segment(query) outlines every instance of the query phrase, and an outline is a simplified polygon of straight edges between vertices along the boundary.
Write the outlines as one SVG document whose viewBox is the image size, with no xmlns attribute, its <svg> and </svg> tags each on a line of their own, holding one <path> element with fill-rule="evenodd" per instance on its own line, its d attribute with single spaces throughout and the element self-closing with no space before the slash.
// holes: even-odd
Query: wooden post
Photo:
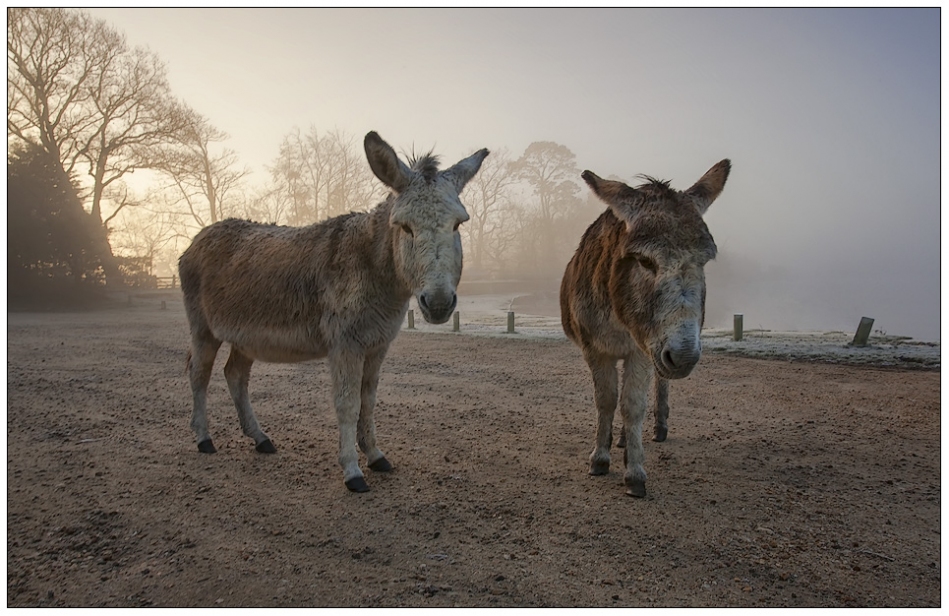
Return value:
<svg viewBox="0 0 949 616">
<path fill-rule="evenodd" d="M 408 320 L 408 324 L 407 328 L 411 330 L 415 329 L 414 318 L 414 310 L 409 309 L 407 316 Z"/>
<path fill-rule="evenodd" d="M 453 314 L 453 321 L 452 332 L 460 332 L 460 314 L 457 310 Z"/>
<path fill-rule="evenodd" d="M 171 288 L 174 289 L 176 288 L 176 276 L 173 275 L 171 278 Z"/>
<path fill-rule="evenodd" d="M 511 334 L 515 333 L 515 313 L 512 311 L 508 311 L 507 316 L 507 333 Z"/>
<path fill-rule="evenodd" d="M 861 320 L 859 324 L 851 346 L 861 347 L 865 347 L 867 344 L 874 320 L 874 319 L 866 317 L 861 317 Z"/>
<path fill-rule="evenodd" d="M 167 301 L 163 300 L 161 302 L 161 310 L 166 310 L 166 302 Z"/>
<path fill-rule="evenodd" d="M 734 341 L 741 341 L 743 337 L 743 314 L 734 314 L 734 330 L 733 337 Z"/>
</svg>

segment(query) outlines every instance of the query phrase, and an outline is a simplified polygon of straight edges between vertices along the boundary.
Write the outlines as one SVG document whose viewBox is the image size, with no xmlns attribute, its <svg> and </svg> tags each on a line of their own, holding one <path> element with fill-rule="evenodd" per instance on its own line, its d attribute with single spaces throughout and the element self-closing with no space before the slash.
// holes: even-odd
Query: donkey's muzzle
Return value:
<svg viewBox="0 0 949 616">
<path fill-rule="evenodd" d="M 683 378 L 689 375 L 699 360 L 701 355 L 701 349 L 687 348 L 678 348 L 671 346 L 665 346 L 659 354 L 658 361 L 654 361 L 657 371 L 662 378 L 671 379 L 676 379 Z"/>
<path fill-rule="evenodd" d="M 417 298 L 419 307 L 425 320 L 434 324 L 446 323 L 451 316 L 457 304 L 457 295 L 453 292 L 448 293 L 440 292 L 421 292 Z"/>
</svg>

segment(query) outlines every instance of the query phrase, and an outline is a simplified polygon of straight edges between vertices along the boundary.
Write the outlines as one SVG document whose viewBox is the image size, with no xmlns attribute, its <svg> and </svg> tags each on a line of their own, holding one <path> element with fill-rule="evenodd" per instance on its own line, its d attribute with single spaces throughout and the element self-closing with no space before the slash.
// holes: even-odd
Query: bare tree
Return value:
<svg viewBox="0 0 949 616">
<path fill-rule="evenodd" d="M 362 146 L 362 141 L 337 129 L 324 136 L 323 141 L 324 156 L 328 161 L 329 179 L 327 189 L 328 216 L 334 216 L 353 211 L 365 211 L 371 208 L 384 193 L 386 189 L 376 181 L 367 163 Z"/>
<path fill-rule="evenodd" d="M 227 134 L 211 125 L 208 120 L 193 112 L 187 127 L 180 133 L 179 142 L 165 149 L 161 159 L 156 165 L 171 181 L 173 190 L 199 228 L 218 221 L 237 210 L 234 203 L 229 208 L 229 201 L 240 188 L 242 180 L 249 172 L 246 168 L 239 170 L 234 167 L 239 159 L 235 151 L 225 148 L 215 153 L 214 144 L 227 139 Z"/>
<path fill-rule="evenodd" d="M 287 194 L 278 187 L 269 186 L 258 190 L 248 199 L 243 200 L 242 205 L 241 216 L 248 219 L 276 224 L 283 224 L 288 222 L 287 215 L 291 208 L 291 203 Z"/>
<path fill-rule="evenodd" d="M 565 146 L 552 142 L 543 141 L 530 144 L 522 155 L 514 164 L 514 169 L 520 179 L 524 180 L 531 186 L 540 218 L 546 222 L 550 222 L 567 211 L 575 202 L 576 196 L 580 189 L 575 180 L 580 175 L 573 152 Z"/>
<path fill-rule="evenodd" d="M 515 228 L 505 218 L 510 215 L 512 192 L 517 180 L 508 151 L 504 149 L 495 149 L 484 162 L 479 172 L 466 186 L 464 194 L 464 203 L 471 219 L 459 228 L 465 247 L 466 258 L 475 272 L 484 272 L 492 268 L 496 272 L 501 268 L 504 256 L 509 253 L 515 240 Z"/>
<path fill-rule="evenodd" d="M 109 204 L 110 210 L 104 213 L 108 187 L 133 170 L 154 167 L 157 148 L 174 140 L 187 125 L 188 111 L 172 97 L 163 65 L 154 54 L 140 48 L 129 49 L 123 36 L 85 12 L 42 8 L 9 8 L 8 15 L 8 131 L 14 139 L 38 145 L 58 158 L 67 174 L 86 166 L 88 175 L 83 197 L 92 219 L 101 228 L 99 234 L 107 253 L 103 264 L 108 280 L 121 280 L 108 243 L 108 226 L 117 213 L 132 203 L 129 199 Z"/>
<path fill-rule="evenodd" d="M 184 140 L 191 129 L 190 114 L 185 106 L 173 100 L 165 74 L 164 66 L 156 56 L 140 48 L 118 55 L 108 64 L 101 66 L 92 90 L 95 126 L 83 143 L 82 153 L 89 165 L 89 174 L 93 179 L 91 215 L 107 224 L 108 218 L 103 218 L 102 199 L 104 189 L 124 175 L 137 169 L 154 169 L 162 164 L 162 147 Z"/>
<path fill-rule="evenodd" d="M 561 269 L 569 258 L 569 253 L 564 257 L 559 230 L 564 225 L 558 224 L 578 208 L 580 201 L 577 196 L 580 189 L 574 178 L 580 177 L 573 152 L 567 147 L 557 143 L 544 141 L 531 143 L 520 158 L 512 165 L 518 177 L 530 185 L 532 197 L 529 202 L 532 207 L 519 211 L 520 236 L 522 240 L 520 260 L 532 270 L 535 276 L 546 277 Z"/>
<path fill-rule="evenodd" d="M 67 174 L 72 174 L 83 149 L 83 142 L 94 123 L 94 109 L 91 104 L 91 88 L 106 51 L 119 49 L 125 44 L 116 33 L 93 19 L 86 13 L 47 8 L 24 9 L 8 8 L 8 133 L 24 142 L 40 146 L 59 160 Z"/>
<path fill-rule="evenodd" d="M 326 181 L 325 163 L 320 155 L 320 142 L 314 128 L 309 135 L 304 136 L 296 127 L 293 132 L 285 136 L 280 148 L 274 167 L 270 169 L 273 182 L 282 189 L 283 200 L 289 203 L 288 220 L 291 224 L 304 224 L 326 217 L 320 215 L 321 197 Z"/>
<path fill-rule="evenodd" d="M 305 135 L 297 129 L 285 137 L 274 165 L 270 169 L 274 187 L 282 192 L 289 203 L 288 223 L 293 224 L 306 224 L 351 211 L 368 210 L 382 194 L 381 187 L 374 180 L 357 138 L 338 130 L 322 134 L 314 127 Z"/>
<path fill-rule="evenodd" d="M 182 238 L 182 230 L 177 216 L 167 211 L 141 208 L 133 212 L 128 211 L 114 220 L 113 247 L 117 255 L 147 259 L 151 263 L 166 248 Z"/>
</svg>

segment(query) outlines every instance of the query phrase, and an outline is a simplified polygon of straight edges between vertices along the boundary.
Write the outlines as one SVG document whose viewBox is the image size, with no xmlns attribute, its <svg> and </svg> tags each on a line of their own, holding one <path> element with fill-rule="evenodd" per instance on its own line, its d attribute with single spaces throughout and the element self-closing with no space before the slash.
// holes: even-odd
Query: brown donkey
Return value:
<svg viewBox="0 0 949 616">
<path fill-rule="evenodd" d="M 456 305 L 456 288 L 462 272 L 462 247 L 457 227 L 469 217 L 458 195 L 479 169 L 489 151 L 481 150 L 444 171 L 439 171 L 437 158 L 427 154 L 407 164 L 373 131 L 363 141 L 371 170 L 393 193 L 369 213 L 351 213 L 302 228 L 294 228 L 229 219 L 203 229 L 180 258 L 179 269 L 192 340 L 188 366 L 194 402 L 191 424 L 200 452 L 215 453 L 208 427 L 206 396 L 212 365 L 222 341 L 229 342 L 232 350 L 223 371 L 244 433 L 255 440 L 257 451 L 270 454 L 276 451 L 267 434 L 262 431 L 249 402 L 248 383 L 253 361 L 296 362 L 327 357 L 340 432 L 339 459 L 346 487 L 359 493 L 369 489 L 358 464 L 357 441 L 372 470 L 384 472 L 393 468 L 376 445 L 373 411 L 380 368 L 389 345 L 398 333 L 413 294 L 425 319 L 433 323 L 447 322 Z"/>
<path fill-rule="evenodd" d="M 668 379 L 685 378 L 699 361 L 701 351 L 700 332 L 704 319 L 705 290 L 704 265 L 716 256 L 716 246 L 702 216 L 723 189 L 731 167 L 727 158 L 714 166 L 686 192 L 672 189 L 668 183 L 648 178 L 646 183 L 634 189 L 621 182 L 605 180 L 587 170 L 581 175 L 596 195 L 610 206 L 584 233 L 576 252 L 566 268 L 561 287 L 561 315 L 564 331 L 581 349 L 592 374 L 598 419 L 595 448 L 590 457 L 590 475 L 603 475 L 609 471 L 613 416 L 617 403 L 617 361 L 623 359 L 622 391 L 619 405 L 624 424 L 626 470 L 624 480 L 629 495 L 644 497 L 646 480 L 642 434 L 650 381 L 655 373 L 656 409 L 656 441 L 666 439 Z"/>
</svg>

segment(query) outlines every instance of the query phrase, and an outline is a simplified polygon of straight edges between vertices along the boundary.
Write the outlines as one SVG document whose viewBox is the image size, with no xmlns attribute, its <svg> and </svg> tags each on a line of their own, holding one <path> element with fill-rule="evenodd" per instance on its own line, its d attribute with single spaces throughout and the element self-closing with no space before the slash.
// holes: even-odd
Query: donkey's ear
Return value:
<svg viewBox="0 0 949 616">
<path fill-rule="evenodd" d="M 581 176 L 595 194 L 608 205 L 615 215 L 629 226 L 635 214 L 636 204 L 640 197 L 639 192 L 622 182 L 603 179 L 586 169 Z"/>
<path fill-rule="evenodd" d="M 393 149 L 373 130 L 367 134 L 364 140 L 364 146 L 369 164 L 371 169 L 378 179 L 397 193 L 401 193 L 408 185 L 413 177 L 413 173 L 398 157 Z"/>
<path fill-rule="evenodd" d="M 723 189 L 730 172 L 731 164 L 729 159 L 724 159 L 711 168 L 691 187 L 684 193 L 692 197 L 700 213 L 704 215 L 712 203 L 721 193 Z"/>
<path fill-rule="evenodd" d="M 441 173 L 441 175 L 453 183 L 459 195 L 465 186 L 474 176 L 479 170 L 484 160 L 490 152 L 486 149 L 482 149 L 472 155 L 460 161 L 453 166 Z"/>
</svg>

